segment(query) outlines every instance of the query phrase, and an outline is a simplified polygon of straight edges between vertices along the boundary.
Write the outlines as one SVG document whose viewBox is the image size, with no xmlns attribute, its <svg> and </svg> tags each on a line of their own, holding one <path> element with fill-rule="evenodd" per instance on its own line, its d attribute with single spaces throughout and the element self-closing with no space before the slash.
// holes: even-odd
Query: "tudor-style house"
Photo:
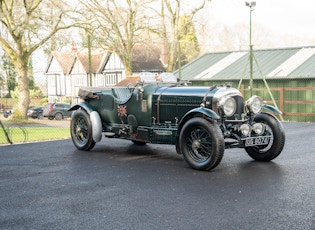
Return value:
<svg viewBox="0 0 315 230">
<path fill-rule="evenodd" d="M 78 90 L 82 87 L 110 87 L 115 85 L 123 80 L 127 78 L 123 63 L 117 54 L 104 51 L 99 49 L 91 51 L 91 60 L 89 60 L 88 50 L 85 49 L 79 52 L 75 48 L 69 52 L 54 51 L 48 61 L 45 73 L 47 77 L 48 102 L 61 101 L 65 99 L 71 100 L 72 103 L 77 103 L 78 97 Z M 133 75 L 137 76 L 143 72 L 150 72 L 155 74 L 159 74 L 165 71 L 164 66 L 160 58 L 160 50 L 155 47 L 155 48 L 149 50 L 144 48 L 141 46 L 136 46 L 134 52 L 134 56 L 132 64 L 133 70 Z"/>
</svg>

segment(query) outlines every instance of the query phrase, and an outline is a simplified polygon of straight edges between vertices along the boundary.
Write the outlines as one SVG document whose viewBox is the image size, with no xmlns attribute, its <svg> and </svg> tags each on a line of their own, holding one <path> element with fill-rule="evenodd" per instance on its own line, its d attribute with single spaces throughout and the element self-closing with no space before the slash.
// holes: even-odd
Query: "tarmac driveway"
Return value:
<svg viewBox="0 0 315 230">
<path fill-rule="evenodd" d="M 197 171 L 188 167 L 181 156 L 177 155 L 174 147 L 167 145 L 147 145 L 143 147 L 136 146 L 128 141 L 113 139 L 103 139 L 91 152 L 77 151 L 70 140 L 44 142 L 27 144 L 0 146 L 0 229 L 182 229 L 284 229 L 315 229 L 315 195 L 314 190 L 315 166 L 315 124 L 301 123 L 285 123 L 287 142 L 283 153 L 272 162 L 266 163 L 253 162 L 241 149 L 227 150 L 222 162 L 217 168 L 209 172 Z"/>
</svg>

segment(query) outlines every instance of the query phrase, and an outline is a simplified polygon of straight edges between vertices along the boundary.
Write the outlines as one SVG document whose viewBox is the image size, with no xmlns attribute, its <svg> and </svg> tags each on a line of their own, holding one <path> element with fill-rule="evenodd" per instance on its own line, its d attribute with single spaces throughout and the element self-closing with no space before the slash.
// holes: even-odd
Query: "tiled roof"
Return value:
<svg viewBox="0 0 315 230">
<path fill-rule="evenodd" d="M 94 73 L 99 73 L 101 70 L 102 65 L 105 57 L 106 57 L 107 53 L 103 51 L 102 52 L 97 50 L 95 51 L 91 51 L 91 72 Z M 86 50 L 83 51 L 78 53 L 77 57 L 83 66 L 83 67 L 87 74 L 89 71 L 89 62 L 88 51 Z"/>
<path fill-rule="evenodd" d="M 162 63 L 160 59 L 160 55 L 161 51 L 157 46 L 151 46 L 135 45 L 133 49 L 133 60 L 132 62 L 133 72 L 147 72 L 145 71 L 154 72 L 164 72 L 165 68 Z"/>
<path fill-rule="evenodd" d="M 133 60 L 132 62 L 133 72 L 139 73 L 140 72 L 164 72 L 165 68 L 162 63 L 160 59 L 160 53 L 161 51 L 158 47 L 154 46 L 147 47 L 139 45 L 135 45 L 133 53 Z M 89 66 L 88 51 L 86 48 L 85 50 L 78 52 L 76 50 L 69 52 L 57 51 L 53 51 L 51 56 L 49 60 L 46 72 L 47 72 L 52 61 L 54 57 L 55 58 L 64 74 L 69 74 L 73 67 L 76 60 L 81 63 L 85 72 L 88 73 L 89 71 Z M 108 58 L 110 54 L 102 50 L 91 50 L 91 63 L 92 73 L 100 73 L 104 67 Z"/>
<path fill-rule="evenodd" d="M 166 70 L 159 59 L 150 59 L 148 60 L 138 61 L 134 61 L 132 62 L 133 72 L 148 72 L 146 71 L 153 72 L 163 72 Z"/>
<path fill-rule="evenodd" d="M 315 78 L 315 47 L 296 47 L 294 48 L 268 49 L 254 50 L 253 71 L 253 78 L 260 78 L 264 75 L 267 79 L 292 78 Z M 241 78 L 245 79 L 249 78 L 249 51 L 231 51 L 229 52 L 207 53 L 182 67 L 181 71 L 181 79 L 184 80 L 194 81 L 209 80 L 236 80 Z M 173 73 L 179 78 L 179 72 L 178 70 Z"/>
<path fill-rule="evenodd" d="M 53 51 L 52 54 L 51 58 L 55 57 L 63 73 L 66 74 L 69 72 L 73 65 L 75 60 L 76 54 L 77 53 L 71 52 L 67 52 Z"/>
</svg>

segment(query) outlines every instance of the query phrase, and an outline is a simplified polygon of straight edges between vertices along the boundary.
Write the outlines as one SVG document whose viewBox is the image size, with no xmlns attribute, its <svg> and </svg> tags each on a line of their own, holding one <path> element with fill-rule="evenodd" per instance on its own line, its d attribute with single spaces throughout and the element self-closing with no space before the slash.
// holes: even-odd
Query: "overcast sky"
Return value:
<svg viewBox="0 0 315 230">
<path fill-rule="evenodd" d="M 272 34 L 279 35 L 285 35 L 294 37 L 296 36 L 301 38 L 305 41 L 304 45 L 313 39 L 315 42 L 315 0 L 256 0 L 256 5 L 252 14 L 252 19 L 253 25 L 258 24 L 268 30 L 272 31 Z M 209 5 L 209 9 L 211 17 L 219 22 L 230 26 L 236 23 L 249 23 L 249 7 L 245 6 L 245 0 L 212 0 Z"/>
<path fill-rule="evenodd" d="M 253 31 L 256 25 L 258 25 L 269 31 L 276 38 L 274 41 L 276 47 L 286 46 L 284 47 L 298 46 L 315 45 L 315 0 L 256 0 L 256 5 L 252 13 Z M 249 24 L 249 7 L 245 6 L 245 0 L 211 0 L 208 6 L 209 16 L 211 20 L 215 20 L 216 23 L 231 26 L 235 24 Z M 299 39 L 296 43 L 283 44 L 281 36 L 292 37 L 292 39 L 297 38 Z M 248 0 L 246 1 L 250 2 L 252 1 Z"/>
</svg>

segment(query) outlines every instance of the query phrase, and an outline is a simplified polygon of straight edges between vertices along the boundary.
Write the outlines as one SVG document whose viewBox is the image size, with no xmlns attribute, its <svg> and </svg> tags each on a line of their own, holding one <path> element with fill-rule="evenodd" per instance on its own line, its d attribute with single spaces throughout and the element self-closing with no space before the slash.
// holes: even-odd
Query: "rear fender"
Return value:
<svg viewBox="0 0 315 230">
<path fill-rule="evenodd" d="M 91 122 L 92 128 L 92 137 L 95 142 L 99 142 L 101 140 L 102 136 L 102 122 L 99 113 L 92 108 L 89 104 L 85 102 L 82 102 L 70 108 L 69 111 L 74 111 L 79 109 L 83 109 L 84 110 L 89 114 Z M 73 112 L 72 114 L 74 114 Z"/>
<path fill-rule="evenodd" d="M 70 108 L 69 111 L 73 111 L 77 110 L 81 108 L 84 109 L 89 115 L 93 110 L 94 112 L 94 110 L 91 105 L 85 102 L 80 102 L 82 103 L 79 103 Z"/>
</svg>

